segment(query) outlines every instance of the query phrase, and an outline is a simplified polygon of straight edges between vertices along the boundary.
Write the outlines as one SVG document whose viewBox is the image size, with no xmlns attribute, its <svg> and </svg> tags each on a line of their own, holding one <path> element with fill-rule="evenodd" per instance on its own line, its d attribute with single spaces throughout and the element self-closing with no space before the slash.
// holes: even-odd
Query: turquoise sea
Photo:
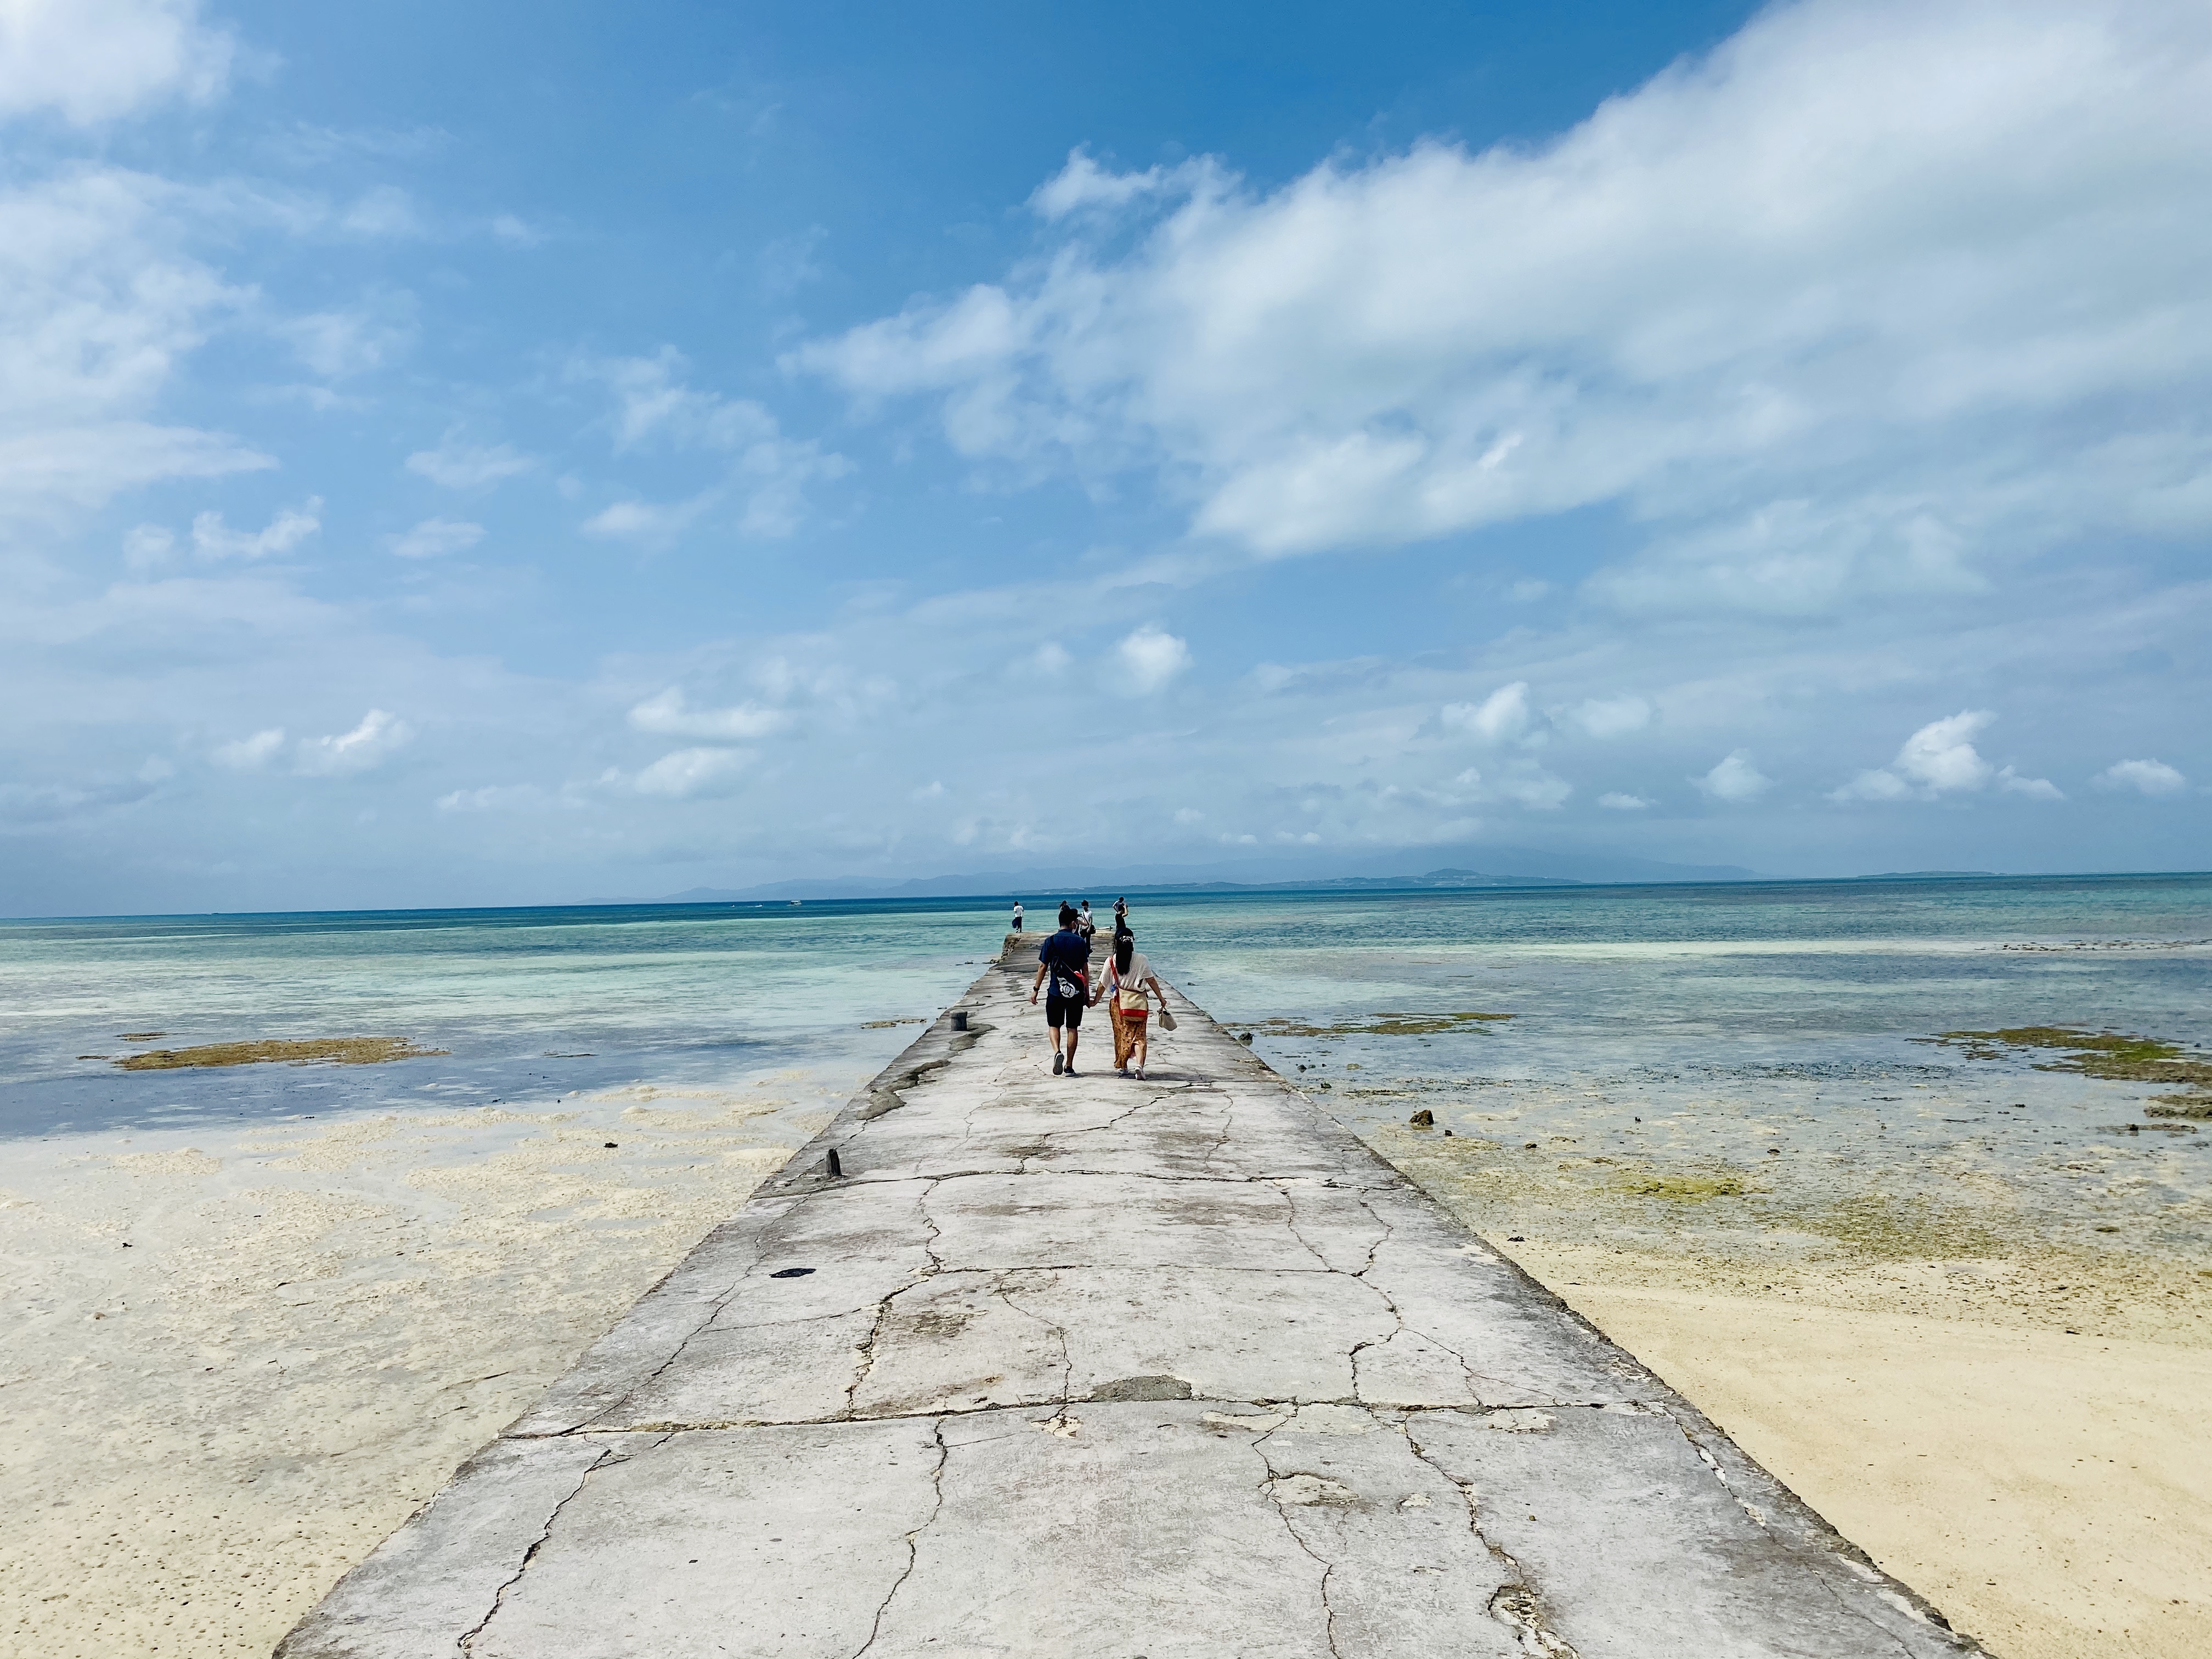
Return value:
<svg viewBox="0 0 2212 1659">
<path fill-rule="evenodd" d="M 1370 1129 L 1428 1105 L 1443 1125 L 1514 1146 L 1618 1144 L 1644 1158 L 1748 1165 L 1773 1157 L 1982 1167 L 2036 1193 L 2037 1170 L 2079 1146 L 2104 1157 L 2126 1135 L 2132 1211 L 2177 1239 L 2204 1237 L 2212 1150 L 2196 1125 L 2152 1125 L 2140 1109 L 2148 1087 L 2037 1071 L 2041 1052 L 1984 1059 L 1927 1040 L 1946 1030 L 2049 1024 L 2112 1028 L 2212 1048 L 2212 875 L 1137 896 L 1132 918 L 1154 966 L 1346 1119 Z M 0 922 L 0 1136 L 532 1102 L 623 1083 L 709 1084 L 782 1066 L 866 1076 L 904 1046 L 913 1027 L 951 1000 L 999 947 L 1010 901 L 990 899 L 103 919 Z M 387 1065 L 125 1073 L 109 1061 L 134 1049 L 255 1038 L 398 1036 L 447 1054 Z M 1377 1014 L 1510 1014 L 1419 1036 L 1372 1031 Z M 1060 895 L 1023 894 L 1034 923 Z"/>
</svg>

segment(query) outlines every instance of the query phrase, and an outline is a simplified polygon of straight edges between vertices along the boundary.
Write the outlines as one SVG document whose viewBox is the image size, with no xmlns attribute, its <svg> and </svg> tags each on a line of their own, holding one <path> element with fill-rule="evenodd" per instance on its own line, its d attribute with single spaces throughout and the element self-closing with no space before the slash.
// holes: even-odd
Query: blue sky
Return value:
<svg viewBox="0 0 2212 1659">
<path fill-rule="evenodd" d="M 2208 545 L 2212 545 L 2212 21 L 2200 8 L 1953 3 L 1357 9 L 823 5 L 196 6 L 185 0 L 24 0 L 0 17 L 0 913 L 538 902 L 787 878 L 1154 862 L 1304 871 L 1483 863 L 1484 848 L 1532 847 L 1814 874 L 1927 867 L 2054 870 L 2202 867 L 2208 840 Z"/>
</svg>

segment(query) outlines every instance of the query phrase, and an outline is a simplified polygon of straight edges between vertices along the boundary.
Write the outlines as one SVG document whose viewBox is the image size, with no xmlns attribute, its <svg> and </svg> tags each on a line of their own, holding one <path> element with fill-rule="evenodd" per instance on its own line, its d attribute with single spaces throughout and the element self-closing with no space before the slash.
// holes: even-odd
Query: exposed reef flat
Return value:
<svg viewBox="0 0 2212 1659">
<path fill-rule="evenodd" d="M 445 1050 L 417 1047 L 406 1039 L 386 1037 L 354 1037 L 322 1039 L 240 1041 L 174 1049 L 156 1049 L 124 1056 L 113 1062 L 122 1069 L 134 1071 L 162 1070 L 191 1067 L 224 1067 L 260 1063 L 367 1065 L 445 1054 Z"/>
</svg>

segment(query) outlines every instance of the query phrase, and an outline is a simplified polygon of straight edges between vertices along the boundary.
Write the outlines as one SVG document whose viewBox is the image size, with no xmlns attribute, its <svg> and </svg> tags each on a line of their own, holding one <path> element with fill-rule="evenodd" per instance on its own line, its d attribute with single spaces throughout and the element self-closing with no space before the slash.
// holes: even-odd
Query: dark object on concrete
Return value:
<svg viewBox="0 0 2212 1659">
<path fill-rule="evenodd" d="M 1408 1120 L 1410 1126 L 1416 1128 L 1425 1129 L 1436 1127 L 1432 1111 L 1428 1109 L 1422 1109 L 1414 1112 Z"/>
<path fill-rule="evenodd" d="M 842 1177 L 843 1173 L 839 1153 L 836 1148 L 830 1148 L 827 1154 L 827 1173 L 833 1177 Z"/>
<path fill-rule="evenodd" d="M 1090 1397 L 1096 1401 L 1158 1401 L 1193 1398 L 1191 1385 L 1182 1378 L 1164 1375 L 1141 1375 L 1106 1382 L 1093 1389 Z"/>
<path fill-rule="evenodd" d="M 618 1143 L 611 1140 L 604 1144 L 605 1149 L 618 1149 Z"/>
<path fill-rule="evenodd" d="M 779 1279 L 804 1277 L 812 1274 L 816 1270 L 811 1267 L 789 1267 L 772 1272 L 768 1277 Z"/>
<path fill-rule="evenodd" d="M 951 1029 L 956 1031 L 964 1032 L 969 1030 L 969 1015 L 966 1010 L 955 1010 L 951 1015 Z"/>
</svg>

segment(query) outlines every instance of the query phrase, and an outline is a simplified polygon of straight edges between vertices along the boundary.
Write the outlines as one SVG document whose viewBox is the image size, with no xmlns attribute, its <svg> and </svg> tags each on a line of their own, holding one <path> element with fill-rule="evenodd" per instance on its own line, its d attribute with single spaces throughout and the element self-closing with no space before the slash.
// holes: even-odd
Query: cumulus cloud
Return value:
<svg viewBox="0 0 2212 1659">
<path fill-rule="evenodd" d="M 0 6 L 0 118 L 50 110 L 81 127 L 132 115 L 172 98 L 204 104 L 222 93 L 236 48 L 229 33 L 201 22 L 198 0 L 9 0 Z"/>
<path fill-rule="evenodd" d="M 396 556 L 412 559 L 434 557 L 466 550 L 480 543 L 485 533 L 483 525 L 434 517 L 419 522 L 408 531 L 392 538 L 391 550 Z"/>
<path fill-rule="evenodd" d="M 407 723 L 385 710 L 372 708 L 356 727 L 343 733 L 302 739 L 296 749 L 295 769 L 305 775 L 344 775 L 365 771 L 375 766 L 412 739 L 413 730 Z"/>
<path fill-rule="evenodd" d="M 1332 160 L 1277 189 L 1256 191 L 1214 167 L 1116 175 L 1079 154 L 1035 198 L 1055 228 L 1050 252 L 1006 276 L 798 349 L 787 361 L 842 385 L 862 409 L 909 394 L 937 398 L 948 442 L 971 459 L 1078 472 L 1142 467 L 1188 495 L 1192 527 L 1263 556 L 1394 544 L 1609 501 L 1652 527 L 1650 547 L 1589 591 L 1632 608 L 1820 611 L 1868 596 L 1972 591 L 1992 561 L 2030 554 L 2057 537 L 2114 527 L 2189 534 L 2212 527 L 2212 433 L 2181 412 L 2212 397 L 2212 216 L 2175 216 L 2175 204 L 2212 192 L 2212 12 L 2094 0 L 1816 0 L 1767 9 L 1705 58 L 1684 60 L 1550 143 L 1473 152 L 1437 142 L 1368 161 Z"/>
<path fill-rule="evenodd" d="M 738 775 L 754 757 L 745 750 L 720 747 L 696 747 L 672 751 L 644 769 L 635 778 L 634 787 L 641 793 L 677 799 L 722 792 L 735 783 Z"/>
<path fill-rule="evenodd" d="M 1528 702 L 1527 682 L 1515 682 L 1498 690 L 1480 703 L 1457 702 L 1444 705 L 1439 714 L 1445 727 L 1464 732 L 1488 743 L 1502 743 L 1530 737 L 1536 718 Z"/>
<path fill-rule="evenodd" d="M 1143 625 L 1124 638 L 1116 647 L 1127 689 L 1139 695 L 1149 694 L 1163 689 L 1190 666 L 1191 656 L 1185 641 L 1152 624 Z"/>
<path fill-rule="evenodd" d="M 281 508 L 263 530 L 249 532 L 229 529 L 221 512 L 205 511 L 194 517 L 191 532 L 194 546 L 201 558 L 257 560 L 289 552 L 319 531 L 322 499 L 312 496 L 299 507 Z"/>
<path fill-rule="evenodd" d="M 285 737 L 284 728 L 274 726 L 218 746 L 213 752 L 213 757 L 218 764 L 234 770 L 253 770 L 266 765 L 281 750 Z"/>
<path fill-rule="evenodd" d="M 2109 790 L 2131 790 L 2148 797 L 2157 798 L 2180 794 L 2189 787 L 2185 775 L 2177 769 L 2155 758 L 2121 760 L 2098 775 L 2094 781 L 2100 788 Z"/>
<path fill-rule="evenodd" d="M 1691 780 L 1710 797 L 1726 803 L 1739 804 L 1755 800 L 1770 790 L 1772 781 L 1759 770 L 1747 750 L 1738 749 L 1729 753 L 1703 775 Z"/>
<path fill-rule="evenodd" d="M 414 452 L 406 458 L 405 469 L 444 487 L 458 490 L 477 490 L 535 469 L 538 460 L 506 445 L 480 446 L 466 443 L 454 432 L 448 432 L 436 448 Z"/>
<path fill-rule="evenodd" d="M 1968 710 L 1925 724 L 1905 739 L 1889 769 L 1863 771 L 1850 782 L 1831 793 L 1832 799 L 1879 801 L 1935 799 L 1944 794 L 1979 791 L 1994 781 L 2003 790 L 2044 800 L 2063 799 L 2063 793 L 2047 780 L 2021 776 L 2008 765 L 2001 771 L 1981 756 L 1972 739 L 1996 718 L 1990 710 Z"/>
<path fill-rule="evenodd" d="M 1653 804 L 1649 799 L 1635 794 L 1618 792 L 1607 792 L 1597 797 L 1597 804 L 1602 808 L 1612 811 L 1632 811 L 1648 809 Z"/>
<path fill-rule="evenodd" d="M 629 715 L 629 724 L 637 730 L 658 733 L 714 738 L 756 738 L 780 730 L 790 719 L 785 711 L 747 703 L 724 708 L 696 708 L 690 707 L 681 689 L 672 688 L 631 708 Z"/>
</svg>

